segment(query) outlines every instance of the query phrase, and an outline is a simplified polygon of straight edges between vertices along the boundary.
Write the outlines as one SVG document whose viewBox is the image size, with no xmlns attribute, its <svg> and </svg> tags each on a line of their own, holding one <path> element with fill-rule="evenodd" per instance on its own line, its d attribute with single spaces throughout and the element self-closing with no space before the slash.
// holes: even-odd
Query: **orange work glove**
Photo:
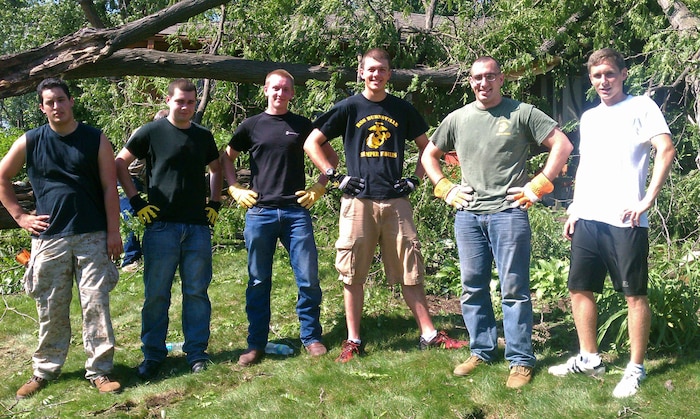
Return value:
<svg viewBox="0 0 700 419">
<path fill-rule="evenodd" d="M 473 193 L 474 192 L 472 187 L 466 186 L 456 185 L 448 180 L 449 179 L 443 177 L 436 184 L 433 192 L 435 196 L 444 200 L 448 204 L 459 210 L 467 207 L 474 198 Z"/>
<path fill-rule="evenodd" d="M 511 207 L 514 208 L 519 207 L 524 210 L 526 210 L 531 207 L 534 203 L 538 201 L 545 195 L 552 192 L 554 190 L 554 186 L 552 183 L 544 174 L 540 173 L 532 179 L 532 180 L 522 187 L 514 187 L 507 190 L 508 194 L 506 198 L 508 200 L 514 201 Z"/>
</svg>

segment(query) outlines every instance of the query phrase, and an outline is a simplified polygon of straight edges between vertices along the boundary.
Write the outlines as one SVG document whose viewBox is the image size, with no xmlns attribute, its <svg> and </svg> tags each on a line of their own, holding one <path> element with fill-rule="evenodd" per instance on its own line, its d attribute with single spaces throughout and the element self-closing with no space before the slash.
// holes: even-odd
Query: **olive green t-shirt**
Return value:
<svg viewBox="0 0 700 419">
<path fill-rule="evenodd" d="M 526 166 L 530 145 L 539 144 L 546 138 L 557 125 L 556 121 L 532 105 L 523 103 L 504 97 L 499 105 L 485 110 L 479 109 L 474 101 L 449 114 L 438 127 L 431 137 L 431 141 L 441 150 L 445 152 L 456 150 L 461 165 L 461 185 L 474 187 L 475 200 L 467 210 L 475 213 L 484 214 L 499 212 L 509 208 L 512 202 L 506 200 L 506 191 L 512 187 L 522 187 L 528 180 Z"/>
</svg>

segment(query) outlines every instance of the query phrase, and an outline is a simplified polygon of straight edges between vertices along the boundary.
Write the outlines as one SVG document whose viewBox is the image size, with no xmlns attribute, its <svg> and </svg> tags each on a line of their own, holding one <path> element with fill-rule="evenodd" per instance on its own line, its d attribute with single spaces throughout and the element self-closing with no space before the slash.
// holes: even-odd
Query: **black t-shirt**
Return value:
<svg viewBox="0 0 700 419">
<path fill-rule="evenodd" d="M 206 166 L 220 157 L 211 131 L 193 122 L 188 129 L 180 129 L 171 124 L 166 117 L 149 123 L 135 131 L 125 146 L 135 157 L 146 161 L 146 175 L 148 187 L 148 201 L 160 209 L 157 220 L 193 224 L 207 224 L 207 218 L 204 210 L 207 190 L 205 176 Z"/>
<path fill-rule="evenodd" d="M 400 196 L 393 187 L 394 182 L 403 176 L 404 154 L 406 141 L 412 141 L 429 130 L 427 124 L 415 108 L 408 102 L 390 94 L 380 102 L 371 102 L 360 93 L 339 102 L 314 122 L 314 127 L 318 128 L 329 140 L 342 135 L 348 175 L 364 178 L 367 186 L 357 197 L 377 200 L 395 198 Z"/>
<path fill-rule="evenodd" d="M 289 112 L 282 115 L 272 115 L 264 112 L 246 119 L 236 129 L 229 143 L 230 147 L 239 152 L 250 151 L 251 180 L 251 189 L 258 193 L 257 205 L 272 208 L 291 205 L 299 205 L 294 192 L 305 189 L 305 179 L 303 143 L 312 130 L 312 124 L 308 118 Z"/>
<path fill-rule="evenodd" d="M 98 159 L 101 131 L 96 128 L 79 123 L 75 131 L 64 137 L 52 130 L 48 124 L 26 132 L 26 156 L 27 172 L 35 194 L 37 215 L 49 215 L 49 227 L 39 235 L 43 238 L 55 238 L 98 231 L 107 231 L 103 189 L 100 177 Z"/>
</svg>

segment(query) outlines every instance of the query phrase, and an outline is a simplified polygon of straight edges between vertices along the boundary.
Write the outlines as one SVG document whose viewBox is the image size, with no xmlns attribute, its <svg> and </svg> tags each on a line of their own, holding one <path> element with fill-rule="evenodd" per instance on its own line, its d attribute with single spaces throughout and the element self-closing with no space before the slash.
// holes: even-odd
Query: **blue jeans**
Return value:
<svg viewBox="0 0 700 419">
<path fill-rule="evenodd" d="M 531 231 L 527 213 L 519 209 L 509 209 L 495 214 L 474 214 L 467 211 L 458 211 L 455 220 L 455 234 L 459 255 L 462 287 L 461 306 L 464 321 L 470 336 L 470 347 L 472 354 L 488 362 L 493 362 L 497 351 L 497 329 L 489 287 L 494 259 L 500 280 L 504 329 L 506 343 L 505 358 L 510 362 L 510 366 L 521 365 L 534 367 L 535 359 L 532 348 L 532 335 L 533 315 L 529 284 L 530 243 Z"/>
<path fill-rule="evenodd" d="M 124 257 L 121 265 L 122 267 L 138 261 L 142 256 L 142 249 L 138 237 L 133 232 L 129 232 L 124 242 Z M 123 193 L 119 195 L 119 202 L 121 215 L 123 219 L 127 219 L 129 217 L 133 217 L 135 213 L 127 197 Z M 143 184 L 136 178 L 131 177 L 137 187 L 137 191 L 143 191 Z"/>
<path fill-rule="evenodd" d="M 185 342 L 183 347 L 188 363 L 210 359 L 206 352 L 210 335 L 211 306 L 207 291 L 212 277 L 212 260 L 210 231 L 208 226 L 157 221 L 147 228 L 143 236 L 145 300 L 142 311 L 142 350 L 146 360 L 163 361 L 167 355 L 165 343 L 169 323 L 168 312 L 171 300 L 171 289 L 176 269 L 179 269 L 182 293 L 182 325 Z"/>
<path fill-rule="evenodd" d="M 248 265 L 249 279 L 246 291 L 246 312 L 249 323 L 247 342 L 249 348 L 262 350 L 267 343 L 271 313 L 270 304 L 273 258 L 278 238 L 289 254 L 290 262 L 298 288 L 296 310 L 300 323 L 300 336 L 302 343 L 306 346 L 321 340 L 322 332 L 320 321 L 320 306 L 322 295 L 318 274 L 318 256 L 309 211 L 301 207 L 263 208 L 255 206 L 247 211 L 244 235 L 248 256 Z"/>
</svg>

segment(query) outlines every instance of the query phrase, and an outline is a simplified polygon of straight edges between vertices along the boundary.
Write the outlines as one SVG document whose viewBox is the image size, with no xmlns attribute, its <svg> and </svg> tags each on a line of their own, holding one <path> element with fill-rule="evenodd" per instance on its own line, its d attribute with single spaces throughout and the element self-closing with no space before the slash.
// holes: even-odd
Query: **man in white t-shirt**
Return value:
<svg viewBox="0 0 700 419">
<path fill-rule="evenodd" d="M 615 290 L 624 293 L 628 308 L 628 325 L 630 344 L 630 361 L 621 380 L 614 389 L 613 395 L 616 399 L 635 395 L 646 374 L 643 364 L 649 337 L 651 313 L 647 296 L 648 272 L 648 227 L 647 210 L 651 207 L 668 175 L 675 156 L 675 151 L 667 124 L 657 105 L 648 97 L 627 95 L 622 88 L 628 74 L 623 56 L 613 49 L 605 48 L 591 54 L 587 64 L 590 80 L 601 100 L 600 105 L 585 112 L 581 118 L 580 129 L 580 163 L 576 174 L 574 197 L 564 229 L 564 236 L 571 241 L 571 264 L 568 281 L 574 318 L 581 351 L 565 363 L 548 368 L 552 375 L 562 376 L 578 372 L 595 377 L 604 374 L 605 367 L 598 353 L 596 337 L 597 311 L 594 292 L 602 292 L 606 273 L 609 273 Z M 646 185 L 651 148 L 656 150 L 655 161 L 650 182 Z"/>
</svg>

